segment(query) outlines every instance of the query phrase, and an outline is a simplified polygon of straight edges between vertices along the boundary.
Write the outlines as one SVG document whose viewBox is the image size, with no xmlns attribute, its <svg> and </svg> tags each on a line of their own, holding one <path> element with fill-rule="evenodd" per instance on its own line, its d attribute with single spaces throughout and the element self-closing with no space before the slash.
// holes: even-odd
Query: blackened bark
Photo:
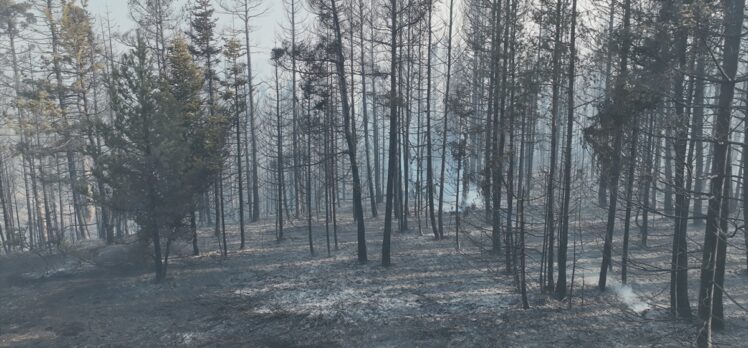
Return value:
<svg viewBox="0 0 748 348">
<path fill-rule="evenodd" d="M 357 224 L 358 262 L 362 264 L 368 262 L 365 234 L 365 229 L 362 200 L 360 177 L 356 157 L 357 156 L 354 136 L 351 131 L 351 123 L 350 108 L 348 99 L 347 84 L 345 80 L 345 74 L 344 57 L 342 49 L 342 43 L 341 30 L 338 15 L 336 0 L 330 0 L 336 44 L 335 49 L 336 58 L 335 63 L 340 91 L 340 97 L 342 105 L 343 115 L 345 140 L 347 144 L 353 182 L 353 198 L 354 214 Z"/>
<path fill-rule="evenodd" d="M 610 199 L 608 210 L 606 233 L 603 251 L 603 255 L 598 284 L 599 290 L 605 290 L 607 281 L 607 272 L 612 263 L 612 242 L 615 225 L 618 190 L 621 167 L 621 154 L 623 138 L 623 120 L 615 120 L 616 124 L 614 139 L 613 154 L 613 162 L 611 166 L 610 181 Z M 616 81 L 613 107 L 617 110 L 624 110 L 626 106 L 624 98 L 625 90 L 625 85 L 628 74 L 628 55 L 631 45 L 631 38 L 629 35 L 631 16 L 631 0 L 625 0 L 624 4 L 623 27 L 623 37 L 620 54 L 621 58 L 620 63 L 619 75 Z"/>
<path fill-rule="evenodd" d="M 569 210 L 571 191 L 571 165 L 573 134 L 574 112 L 575 105 L 574 100 L 576 45 L 576 32 L 577 14 L 576 12 L 577 0 L 572 0 L 571 16 L 570 53 L 568 75 L 569 84 L 567 92 L 567 118 L 566 141 L 564 157 L 564 190 L 561 217 L 561 227 L 559 235 L 558 266 L 558 276 L 555 290 L 555 294 L 558 299 L 563 299 L 566 295 L 566 270 L 568 243 L 569 221 L 570 219 Z"/>
<path fill-rule="evenodd" d="M 391 243 L 394 188 L 397 162 L 397 135 L 398 131 L 397 118 L 397 107 L 395 98 L 397 86 L 397 27 L 398 23 L 397 18 L 397 0 L 390 0 L 390 24 L 391 28 L 390 39 L 390 100 L 389 104 L 390 110 L 390 126 L 389 149 L 388 172 L 385 199 L 385 220 L 382 251 L 382 265 L 388 268 L 391 264 Z"/>
<path fill-rule="evenodd" d="M 724 51 L 721 64 L 724 76 L 720 84 L 719 94 L 715 120 L 712 168 L 712 178 L 710 182 L 710 194 L 703 251 L 699 298 L 699 316 L 703 323 L 697 339 L 697 346 L 704 347 L 711 345 L 711 329 L 723 327 L 722 306 L 723 281 L 725 266 L 727 207 L 727 198 L 724 192 L 729 192 L 728 185 L 731 165 L 728 154 L 732 104 L 735 88 L 735 78 L 738 67 L 745 0 L 725 0 L 724 23 Z"/>
</svg>

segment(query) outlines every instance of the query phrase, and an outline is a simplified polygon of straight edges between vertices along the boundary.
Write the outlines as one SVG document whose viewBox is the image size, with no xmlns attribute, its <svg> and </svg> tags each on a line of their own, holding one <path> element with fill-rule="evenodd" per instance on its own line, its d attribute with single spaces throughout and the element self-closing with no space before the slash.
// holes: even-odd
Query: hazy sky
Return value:
<svg viewBox="0 0 748 348">
<path fill-rule="evenodd" d="M 270 72 L 269 56 L 270 49 L 275 46 L 279 39 L 282 27 L 287 22 L 282 0 L 265 0 L 264 5 L 267 11 L 264 15 L 254 20 L 252 36 L 252 44 L 253 70 L 259 79 L 265 79 Z M 105 21 L 108 12 L 113 23 L 118 27 L 117 31 L 124 32 L 133 28 L 134 24 L 128 12 L 128 0 L 89 0 L 89 9 L 100 21 Z M 242 22 L 227 15 L 220 15 L 218 23 L 219 33 L 226 28 L 241 27 Z M 214 1 L 215 9 L 220 12 L 218 1 Z M 181 0 L 178 6 L 182 8 L 186 0 Z"/>
<path fill-rule="evenodd" d="M 271 65 L 269 58 L 271 49 L 280 43 L 283 29 L 288 26 L 288 20 L 284 6 L 284 0 L 262 0 L 263 5 L 266 10 L 265 14 L 253 20 L 252 44 L 253 70 L 258 81 L 269 81 L 272 77 Z M 90 11 L 100 20 L 105 21 L 107 13 L 118 28 L 117 31 L 124 32 L 133 28 L 134 24 L 130 16 L 128 6 L 128 0 L 88 0 Z M 221 8 L 218 4 L 222 1 L 229 3 L 234 0 L 212 0 L 219 17 L 218 26 L 220 35 L 227 28 L 243 26 L 241 21 L 224 14 L 220 14 Z M 434 19 L 434 26 L 438 28 L 443 27 L 446 22 L 448 10 L 447 1 L 437 1 L 435 6 Z M 310 13 L 306 12 L 306 0 L 301 0 L 301 13 L 297 18 L 297 22 L 311 23 Z M 455 30 L 457 31 L 459 27 L 462 0 L 455 0 Z M 309 31 L 304 30 L 305 23 L 300 23 L 299 33 L 303 41 L 303 35 Z M 180 10 L 184 7 L 188 0 L 177 0 L 177 6 Z M 186 23 L 182 23 L 184 29 L 186 29 Z M 455 40 L 459 38 L 457 32 Z"/>
</svg>

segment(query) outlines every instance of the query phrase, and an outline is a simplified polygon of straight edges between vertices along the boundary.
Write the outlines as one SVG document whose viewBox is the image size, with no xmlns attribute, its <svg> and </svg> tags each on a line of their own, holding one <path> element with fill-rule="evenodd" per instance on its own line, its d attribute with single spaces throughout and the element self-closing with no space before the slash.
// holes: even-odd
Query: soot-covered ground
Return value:
<svg viewBox="0 0 748 348">
<path fill-rule="evenodd" d="M 531 309 L 522 309 L 513 276 L 503 272 L 502 256 L 487 252 L 488 234 L 476 212 L 466 218 L 460 250 L 456 250 L 452 223 L 447 240 L 435 241 L 424 225 L 420 235 L 416 219 L 411 217 L 409 233 L 395 233 L 393 240 L 393 266 L 384 269 L 380 264 L 382 219 L 367 220 L 369 264 L 357 264 L 355 226 L 346 217 L 338 221 L 338 249 L 327 253 L 324 221 L 314 228 L 315 256 L 310 256 L 305 223 L 297 221 L 285 229 L 286 240 L 276 243 L 273 220 L 248 225 L 248 248 L 239 252 L 237 232 L 231 228 L 228 259 L 219 256 L 217 241 L 209 229 L 200 231 L 201 256 L 177 256 L 171 261 L 167 282 L 155 285 L 149 272 L 97 267 L 70 255 L 20 255 L 0 258 L 0 346 L 102 346 L 125 347 L 160 346 L 329 347 L 493 347 L 516 346 L 688 346 L 695 340 L 696 323 L 670 321 L 667 308 L 668 273 L 657 270 L 669 261 L 669 223 L 656 225 L 648 247 L 633 246 L 631 284 L 623 288 L 614 279 L 608 291 L 601 293 L 595 289 L 603 229 L 598 212 L 591 211 L 584 224 L 576 225 L 570 255 L 576 255 L 575 284 L 572 306 L 540 293 L 537 276 L 541 240 L 532 228 L 528 232 L 528 278 Z M 726 303 L 729 327 L 715 338 L 723 345 L 742 346 L 748 335 L 746 313 L 731 303 Z M 746 304 L 748 278 L 739 267 L 742 253 L 732 250 L 727 278 L 728 287 L 738 303 Z M 692 271 L 691 297 L 695 297 L 698 271 Z M 699 230 L 693 230 L 692 242 L 698 241 Z M 617 263 L 610 279 L 618 277 Z M 693 254 L 691 263 L 697 262 L 698 254 Z"/>
</svg>

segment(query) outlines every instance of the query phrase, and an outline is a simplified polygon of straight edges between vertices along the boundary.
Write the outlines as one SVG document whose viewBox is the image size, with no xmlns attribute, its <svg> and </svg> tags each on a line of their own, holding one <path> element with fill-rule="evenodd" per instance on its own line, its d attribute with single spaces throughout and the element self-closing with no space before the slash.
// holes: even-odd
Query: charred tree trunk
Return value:
<svg viewBox="0 0 748 348">
<path fill-rule="evenodd" d="M 620 120 L 615 120 L 614 139 L 610 180 L 610 199 L 608 210 L 606 232 L 603 251 L 603 255 L 598 284 L 599 290 L 605 290 L 607 281 L 607 273 L 609 268 L 612 263 L 612 242 L 615 225 L 619 181 L 621 169 L 621 162 L 620 164 L 623 136 L 623 125 Z M 626 106 L 624 98 L 625 90 L 625 85 L 628 74 L 628 56 L 631 45 L 631 39 L 628 35 L 624 35 L 620 53 L 621 58 L 620 63 L 619 75 L 616 81 L 615 86 L 613 106 L 616 110 L 624 110 Z M 623 10 L 624 10 L 623 21 L 623 32 L 628 33 L 630 29 L 631 13 L 631 0 L 625 0 Z"/>
<path fill-rule="evenodd" d="M 361 74 L 362 96 L 362 104 L 364 140 L 367 175 L 367 180 L 372 217 L 376 218 L 378 215 L 377 209 L 376 194 L 374 188 L 374 183 L 372 175 L 372 169 L 370 156 L 369 121 L 367 103 L 367 94 L 366 71 L 365 57 L 364 40 L 364 26 L 363 22 L 364 18 L 364 13 L 363 2 L 359 3 L 360 31 L 360 58 Z"/>
<path fill-rule="evenodd" d="M 671 314 L 684 318 L 690 318 L 691 312 L 688 296 L 688 284 L 687 280 L 688 274 L 687 231 L 689 198 L 685 182 L 686 158 L 688 130 L 689 123 L 688 116 L 685 111 L 684 88 L 684 76 L 683 72 L 678 72 L 674 81 L 674 91 L 676 118 L 676 131 L 674 143 L 674 159 L 675 221 L 674 225 L 675 229 L 673 238 L 670 289 L 670 296 Z M 687 34 L 684 29 L 679 29 L 676 38 L 676 50 L 680 71 L 687 69 L 686 58 Z"/>
<path fill-rule="evenodd" d="M 390 24 L 391 28 L 390 37 L 390 99 L 389 103 L 390 111 L 390 122 L 389 149 L 388 170 L 385 203 L 385 216 L 382 252 L 382 265 L 388 268 L 391 264 L 391 243 L 394 191 L 397 160 L 397 135 L 398 131 L 397 112 L 397 105 L 395 101 L 395 95 L 397 88 L 397 27 L 398 23 L 397 18 L 397 0 L 390 0 Z"/>
<path fill-rule="evenodd" d="M 724 75 L 720 85 L 714 133 L 715 141 L 713 145 L 712 176 L 710 184 L 710 195 L 703 251 L 699 298 L 699 316 L 703 323 L 697 339 L 697 346 L 704 347 L 712 345 L 712 328 L 718 329 L 724 327 L 722 312 L 722 299 L 727 231 L 726 224 L 728 212 L 725 192 L 729 192 L 728 185 L 731 165 L 728 154 L 732 104 L 735 88 L 735 78 L 738 67 L 741 42 L 741 30 L 743 25 L 745 0 L 725 0 L 724 23 L 724 51 L 721 64 Z"/>
<path fill-rule="evenodd" d="M 344 126 L 344 134 L 348 149 L 348 155 L 350 162 L 353 185 L 353 205 L 354 214 L 357 224 L 358 261 L 362 264 L 367 263 L 367 252 L 365 234 L 365 224 L 363 214 L 363 209 L 360 177 L 356 157 L 357 156 L 355 140 L 351 130 L 351 126 L 352 120 L 350 114 L 350 109 L 348 99 L 347 84 L 345 80 L 345 74 L 344 57 L 342 49 L 342 43 L 341 30 L 338 15 L 336 0 L 330 0 L 336 44 L 335 51 L 336 58 L 335 62 L 340 92 L 340 97 L 342 105 Z"/>
<path fill-rule="evenodd" d="M 439 234 L 434 204 L 434 180 L 433 157 L 432 134 L 431 102 L 432 96 L 432 19 L 432 6 L 428 7 L 428 22 L 427 29 L 428 33 L 427 56 L 427 62 L 426 67 L 427 71 L 426 92 L 426 150 L 427 182 L 426 184 L 429 216 L 431 226 L 435 239 L 439 239 Z M 394 61 L 394 52 L 392 58 Z"/>
<path fill-rule="evenodd" d="M 551 141 L 549 171 L 546 189 L 546 210 L 545 215 L 547 247 L 546 246 L 547 262 L 546 273 L 547 277 L 545 286 L 549 289 L 554 289 L 554 239 L 555 231 L 555 182 L 557 157 L 558 127 L 558 119 L 560 96 L 560 64 L 562 52 L 561 53 L 562 7 L 562 0 L 557 0 L 555 15 L 555 34 L 554 38 L 552 82 L 551 131 Z"/>
<path fill-rule="evenodd" d="M 577 14 L 576 12 L 577 0 L 572 0 L 571 19 L 570 52 L 568 75 L 569 84 L 567 92 L 567 118 L 566 141 L 564 157 L 564 191 L 561 215 L 561 227 L 559 235 L 558 266 L 558 276 L 555 290 L 555 294 L 558 299 L 562 299 L 566 297 L 566 268 L 568 244 L 569 223 L 570 217 L 569 209 L 571 192 L 571 164 L 573 135 L 574 109 L 575 105 L 574 100 L 576 45 L 576 26 Z"/>
<path fill-rule="evenodd" d="M 449 5 L 449 19 L 447 39 L 447 65 L 445 91 L 444 103 L 443 124 L 442 153 L 440 171 L 439 194 L 438 221 L 438 230 L 440 239 L 444 239 L 443 218 L 444 190 L 446 184 L 445 180 L 446 160 L 448 129 L 448 123 L 449 105 L 448 100 L 450 92 L 450 88 L 452 64 L 452 41 L 453 19 L 453 14 L 454 0 L 450 0 Z"/>
</svg>

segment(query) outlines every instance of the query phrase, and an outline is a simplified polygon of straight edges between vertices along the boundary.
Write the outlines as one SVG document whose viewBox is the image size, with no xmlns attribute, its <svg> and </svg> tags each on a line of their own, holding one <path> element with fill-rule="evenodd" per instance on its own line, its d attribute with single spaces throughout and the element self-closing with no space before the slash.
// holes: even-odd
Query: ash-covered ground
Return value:
<svg viewBox="0 0 748 348">
<path fill-rule="evenodd" d="M 338 251 L 330 225 L 331 256 L 327 255 L 325 221 L 316 221 L 313 230 L 316 255 L 310 256 L 305 222 L 295 220 L 285 231 L 286 239 L 276 243 L 273 219 L 248 226 L 247 249 L 239 251 L 236 227 L 229 229 L 229 256 L 223 259 L 218 251 L 218 241 L 210 229 L 200 230 L 201 256 L 194 257 L 177 244 L 166 283 L 155 284 L 150 270 L 127 270 L 100 266 L 76 253 L 29 254 L 0 257 L 0 346 L 90 346 L 135 347 L 167 346 L 318 347 L 470 347 L 561 346 L 578 347 L 661 346 L 684 347 L 694 343 L 698 322 L 676 321 L 669 317 L 668 298 L 671 223 L 656 219 L 647 248 L 639 245 L 637 232 L 632 233 L 630 284 L 623 286 L 618 282 L 621 244 L 618 231 L 614 244 L 614 266 L 606 292 L 596 290 L 604 229 L 603 210 L 592 207 L 581 210 L 569 244 L 570 273 L 575 266 L 572 304 L 542 293 L 538 283 L 542 225 L 528 225 L 527 276 L 531 309 L 523 310 L 513 275 L 504 271 L 503 256 L 488 251 L 490 231 L 482 221 L 482 212 L 473 212 L 463 220 L 460 250 L 455 248 L 454 222 L 449 220 L 446 240 L 435 241 L 426 224 L 410 216 L 410 231 L 393 235 L 393 266 L 384 269 L 380 264 L 383 219 L 367 219 L 368 265 L 357 264 L 355 226 L 344 211 L 338 223 Z M 716 334 L 716 343 L 723 346 L 744 346 L 748 339 L 748 314 L 742 307 L 748 306 L 748 283 L 741 237 L 737 236 L 730 241 L 726 289 L 732 299 L 725 299 L 727 329 Z M 691 302 L 695 314 L 703 228 L 693 227 L 689 233 Z M 542 214 L 542 207 L 530 207 L 527 214 Z M 101 252 L 101 245 L 81 247 Z"/>
</svg>

